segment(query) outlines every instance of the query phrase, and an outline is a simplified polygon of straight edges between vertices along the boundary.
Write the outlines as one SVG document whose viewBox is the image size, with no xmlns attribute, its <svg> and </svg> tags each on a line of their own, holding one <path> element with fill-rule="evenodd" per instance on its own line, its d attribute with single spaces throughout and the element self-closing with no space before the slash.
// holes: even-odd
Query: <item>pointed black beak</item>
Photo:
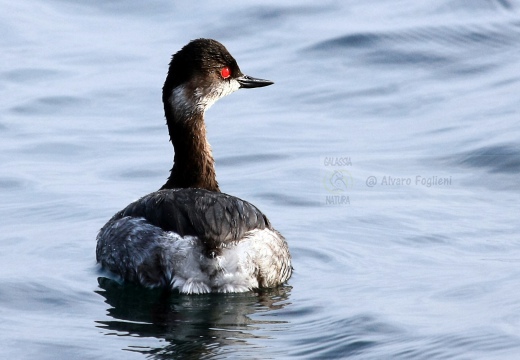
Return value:
<svg viewBox="0 0 520 360">
<path fill-rule="evenodd" d="M 262 87 L 270 85 L 272 85 L 274 82 L 267 80 L 255 78 L 246 75 L 242 75 L 242 76 L 236 79 L 239 83 L 240 84 L 240 88 L 251 88 Z"/>
</svg>

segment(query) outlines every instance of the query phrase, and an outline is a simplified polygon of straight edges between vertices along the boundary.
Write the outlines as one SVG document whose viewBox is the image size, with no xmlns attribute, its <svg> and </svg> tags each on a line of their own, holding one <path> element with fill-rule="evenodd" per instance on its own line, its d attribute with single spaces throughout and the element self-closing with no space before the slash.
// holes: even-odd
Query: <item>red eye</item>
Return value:
<svg viewBox="0 0 520 360">
<path fill-rule="evenodd" d="M 222 78 L 226 79 L 230 77 L 231 73 L 231 72 L 230 68 L 226 66 L 227 67 L 222 68 L 221 70 L 221 74 Z"/>
</svg>

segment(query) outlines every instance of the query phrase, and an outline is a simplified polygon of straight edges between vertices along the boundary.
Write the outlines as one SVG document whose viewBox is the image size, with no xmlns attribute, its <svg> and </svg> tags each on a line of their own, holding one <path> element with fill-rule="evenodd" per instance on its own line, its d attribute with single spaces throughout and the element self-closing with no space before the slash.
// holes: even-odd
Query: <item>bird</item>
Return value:
<svg viewBox="0 0 520 360">
<path fill-rule="evenodd" d="M 125 282 L 136 283 L 148 288 L 164 288 L 185 294 L 236 293 L 276 287 L 288 281 L 293 271 L 288 243 L 260 210 L 249 202 L 221 192 L 217 180 L 211 148 L 206 136 L 205 113 L 217 100 L 242 88 L 254 88 L 272 85 L 272 81 L 251 77 L 243 74 L 234 58 L 219 41 L 201 38 L 191 41 L 172 56 L 162 93 L 167 128 L 174 148 L 174 163 L 166 183 L 158 190 L 142 197 L 115 214 L 99 231 L 97 236 L 96 259 L 102 268 Z"/>
</svg>

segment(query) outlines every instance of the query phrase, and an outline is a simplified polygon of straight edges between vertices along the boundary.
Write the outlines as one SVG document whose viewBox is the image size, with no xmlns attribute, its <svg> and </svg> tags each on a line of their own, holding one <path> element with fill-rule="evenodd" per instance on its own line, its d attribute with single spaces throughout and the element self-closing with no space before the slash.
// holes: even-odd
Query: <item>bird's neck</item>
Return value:
<svg viewBox="0 0 520 360">
<path fill-rule="evenodd" d="M 167 182 L 160 189 L 188 188 L 200 188 L 218 192 L 220 191 L 216 178 L 214 162 L 210 145 L 207 140 L 206 135 L 206 129 L 204 119 L 204 110 L 196 110 L 189 112 L 176 109 L 171 106 L 172 100 L 165 104 L 165 111 L 170 138 L 174 148 L 174 164 Z"/>
</svg>

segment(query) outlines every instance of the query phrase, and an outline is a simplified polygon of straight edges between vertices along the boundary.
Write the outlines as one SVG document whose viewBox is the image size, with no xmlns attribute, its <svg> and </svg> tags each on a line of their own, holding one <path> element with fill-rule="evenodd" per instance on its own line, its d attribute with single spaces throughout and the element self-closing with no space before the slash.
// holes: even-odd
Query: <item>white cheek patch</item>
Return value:
<svg viewBox="0 0 520 360">
<path fill-rule="evenodd" d="M 206 110 L 210 108 L 217 100 L 232 93 L 236 91 L 241 87 L 237 80 L 231 79 L 228 81 L 222 82 L 217 86 L 213 88 L 204 96 L 199 96 L 199 101 L 197 105 L 200 109 Z"/>
<path fill-rule="evenodd" d="M 204 112 L 212 106 L 217 100 L 234 92 L 240 88 L 238 81 L 231 79 L 232 80 L 222 82 L 216 86 L 212 87 L 209 91 L 205 92 L 200 88 L 196 88 L 192 93 L 188 93 L 187 88 L 185 84 L 178 86 L 174 88 L 169 98 L 169 102 L 177 118 L 181 119 L 187 115 L 197 112 Z"/>
</svg>

